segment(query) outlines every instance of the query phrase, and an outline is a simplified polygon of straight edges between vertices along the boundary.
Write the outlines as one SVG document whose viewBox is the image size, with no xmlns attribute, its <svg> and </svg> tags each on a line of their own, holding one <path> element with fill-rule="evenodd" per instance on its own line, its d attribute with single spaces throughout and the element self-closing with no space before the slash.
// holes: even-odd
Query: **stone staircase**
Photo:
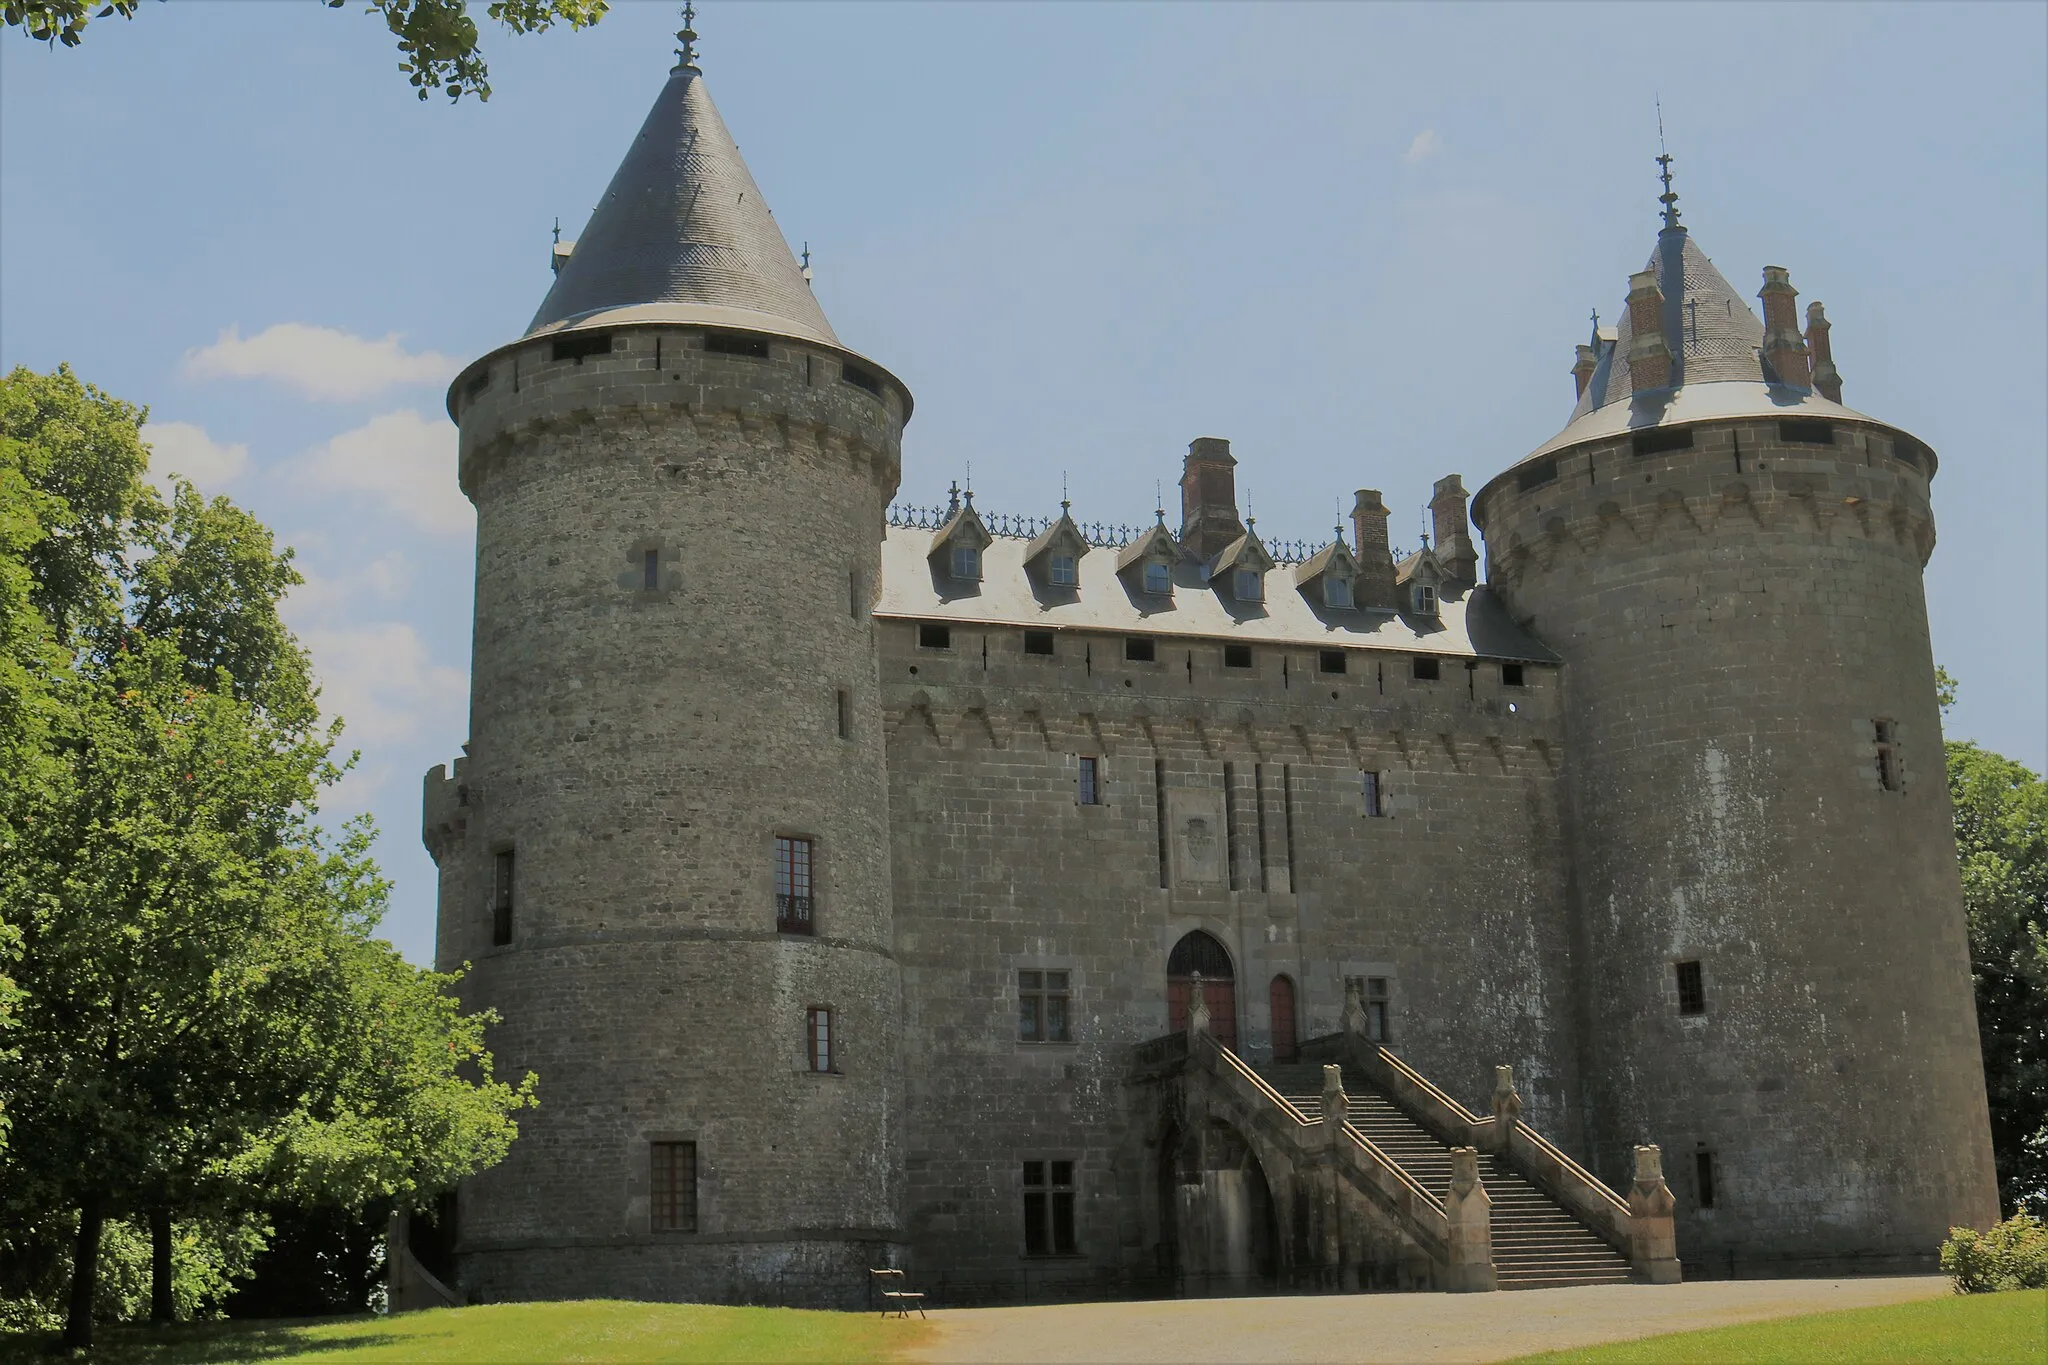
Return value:
<svg viewBox="0 0 2048 1365">
<path fill-rule="evenodd" d="M 1491 1201 L 1492 1252 L 1499 1287 L 1504 1290 L 1631 1282 L 1635 1278 L 1628 1260 L 1555 1201 L 1491 1154 L 1480 1154 L 1479 1177 Z M 1353 1067 L 1345 1067 L 1343 1080 L 1349 1101 L 1348 1123 L 1441 1201 L 1448 1196 L 1453 1165 L 1448 1146 L 1400 1110 Z M 1322 1116 L 1321 1064 L 1289 1064 L 1256 1068 L 1262 1078 L 1313 1122 Z"/>
</svg>

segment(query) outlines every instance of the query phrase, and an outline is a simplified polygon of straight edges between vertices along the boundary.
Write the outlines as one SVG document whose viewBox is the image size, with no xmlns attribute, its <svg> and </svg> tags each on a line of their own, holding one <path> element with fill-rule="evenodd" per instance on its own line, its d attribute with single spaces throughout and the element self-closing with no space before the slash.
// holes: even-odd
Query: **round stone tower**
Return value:
<svg viewBox="0 0 2048 1365">
<path fill-rule="evenodd" d="M 460 988 L 466 1005 L 503 1014 L 491 1037 L 502 1073 L 538 1072 L 541 1101 L 505 1162 L 462 1187 L 454 1248 L 460 1287 L 480 1300 L 605 1296 L 851 1305 L 865 1301 L 869 1268 L 894 1258 L 903 1162 L 898 1136 L 900 977 L 893 951 L 883 736 L 869 608 L 911 395 L 892 375 L 839 344 L 710 99 L 686 32 L 680 57 L 579 242 L 556 246 L 557 278 L 525 335 L 465 368 L 447 400 L 461 431 L 460 484 L 478 510 L 471 741 L 454 774 L 428 776 L 426 834 L 440 866 L 438 961 L 475 964 Z"/>
<path fill-rule="evenodd" d="M 1995 1178 L 1921 573 L 1935 540 L 1928 494 L 1936 457 L 1913 436 L 1844 406 L 1819 304 L 1802 336 L 1786 271 L 1765 268 L 1762 324 L 1679 224 L 1667 182 L 1666 219 L 1647 269 L 1632 277 L 1625 316 L 1579 349 L 1577 409 L 1566 429 L 1479 492 L 1472 512 L 1487 541 L 1490 579 L 1514 611 L 1566 659 L 1569 790 L 1584 1039 L 1582 1110 L 1599 1174 L 1624 1190 L 1631 1144 L 1660 1143 L 1678 1204 L 1678 1253 L 1694 1274 L 1725 1275 L 1927 1268 L 1948 1227 L 1996 1219 Z"/>
</svg>

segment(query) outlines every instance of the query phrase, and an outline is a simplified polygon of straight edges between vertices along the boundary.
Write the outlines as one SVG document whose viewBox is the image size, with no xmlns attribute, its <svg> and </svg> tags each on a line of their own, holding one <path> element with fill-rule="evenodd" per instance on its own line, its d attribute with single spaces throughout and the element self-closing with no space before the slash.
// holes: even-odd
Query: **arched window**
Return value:
<svg viewBox="0 0 2048 1365">
<path fill-rule="evenodd" d="M 1234 971 L 1228 950 L 1214 937 L 1198 929 L 1185 935 L 1170 952 L 1168 966 L 1168 1006 L 1170 1031 L 1185 1031 L 1193 979 L 1199 973 L 1210 1018 L 1210 1032 L 1219 1044 L 1234 1051 L 1236 1046 Z"/>
<path fill-rule="evenodd" d="M 1298 1060 L 1298 1038 L 1295 987 L 1290 977 L 1284 974 L 1273 976 L 1269 990 L 1273 1058 L 1276 1065 Z"/>
</svg>

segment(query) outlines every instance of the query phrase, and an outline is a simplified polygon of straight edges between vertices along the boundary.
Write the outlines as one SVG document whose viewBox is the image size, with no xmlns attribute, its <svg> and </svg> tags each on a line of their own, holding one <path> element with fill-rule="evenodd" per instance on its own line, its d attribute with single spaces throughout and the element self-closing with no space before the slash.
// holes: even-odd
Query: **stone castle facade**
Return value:
<svg viewBox="0 0 2048 1365">
<path fill-rule="evenodd" d="M 1988 1124 L 1922 590 L 1935 455 L 1911 435 L 1845 406 L 1820 305 L 1799 325 L 1786 272 L 1765 269 L 1761 321 L 1690 239 L 1673 200 L 1619 325 L 1579 346 L 1570 423 L 1469 496 L 1456 474 L 1436 483 L 1433 542 L 1396 562 L 1376 491 L 1328 544 L 1269 545 L 1238 511 L 1229 443 L 1197 439 L 1184 461 L 1178 526 L 987 517 L 966 497 L 932 509 L 894 507 L 910 390 L 836 338 L 718 115 L 687 46 L 527 334 L 469 365 L 448 394 L 478 528 L 471 743 L 426 779 L 424 833 L 440 869 L 439 965 L 469 964 L 464 1004 L 496 1008 L 499 1065 L 541 1074 L 543 1100 L 505 1163 L 463 1185 L 449 1236 L 458 1290 L 476 1299 L 606 1296 L 855 1305 L 884 1264 L 949 1301 L 1255 1287 L 1563 1283 L 1603 1268 L 1636 1278 L 1925 1268 L 1948 1226 L 1996 1218 Z"/>
</svg>

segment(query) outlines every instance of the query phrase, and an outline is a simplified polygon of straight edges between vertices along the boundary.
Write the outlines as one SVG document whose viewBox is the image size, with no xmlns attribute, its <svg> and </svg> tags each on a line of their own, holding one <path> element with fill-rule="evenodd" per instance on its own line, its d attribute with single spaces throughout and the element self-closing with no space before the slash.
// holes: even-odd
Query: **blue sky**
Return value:
<svg viewBox="0 0 2048 1365">
<path fill-rule="evenodd" d="M 708 84 L 793 246 L 812 245 L 819 296 L 842 338 L 900 374 L 916 393 L 901 498 L 934 502 L 969 466 L 982 507 L 1044 514 L 1068 475 L 1077 516 L 1141 520 L 1195 435 L 1232 438 L 1242 489 L 1269 535 L 1324 536 L 1357 486 L 1384 489 L 1398 540 L 1412 545 L 1432 480 L 1454 470 L 1473 488 L 1554 433 L 1572 406 L 1569 367 L 1593 306 L 1611 319 L 1655 236 L 1655 99 L 1661 98 L 1686 224 L 1732 282 L 1752 294 L 1764 263 L 1787 265 L 1804 299 L 1826 302 L 1847 403 L 1916 432 L 1943 457 L 1934 497 L 1941 538 L 1927 577 L 1936 653 L 1964 685 L 1949 731 L 2044 767 L 2048 433 L 2048 8 L 2040 5 L 745 4 L 710 1 L 698 16 Z M 417 839 L 420 774 L 465 738 L 473 540 L 441 394 L 455 366 L 517 336 L 546 290 L 549 224 L 576 235 L 666 75 L 675 9 L 627 2 L 588 34 L 486 38 L 496 95 L 486 104 L 415 100 L 379 22 L 307 1 L 179 3 L 92 24 L 82 49 L 54 51 L 0 32 L 0 364 L 57 364 L 151 408 L 158 460 L 250 505 L 298 549 L 309 580 L 289 610 L 363 759 L 327 810 L 375 812 L 395 893 L 390 934 L 416 960 L 431 954 L 434 872 Z"/>
</svg>

